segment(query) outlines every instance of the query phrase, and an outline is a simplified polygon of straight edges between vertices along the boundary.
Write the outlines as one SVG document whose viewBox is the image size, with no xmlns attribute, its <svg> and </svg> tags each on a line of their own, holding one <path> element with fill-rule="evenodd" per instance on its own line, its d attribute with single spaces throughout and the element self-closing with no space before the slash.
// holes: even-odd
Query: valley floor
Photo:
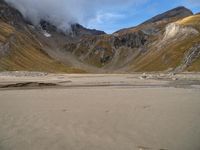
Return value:
<svg viewBox="0 0 200 150">
<path fill-rule="evenodd" d="M 18 72 L 5 72 L 0 74 L 0 150 L 200 150 L 200 145 L 199 141 L 200 137 L 200 74 L 189 74 L 189 73 L 173 75 L 174 74 L 114 74 L 110 75 L 100 74 L 92 75 L 88 74 L 76 75 L 72 74 L 70 75 L 60 74 L 60 75 L 40 73 Z"/>
</svg>

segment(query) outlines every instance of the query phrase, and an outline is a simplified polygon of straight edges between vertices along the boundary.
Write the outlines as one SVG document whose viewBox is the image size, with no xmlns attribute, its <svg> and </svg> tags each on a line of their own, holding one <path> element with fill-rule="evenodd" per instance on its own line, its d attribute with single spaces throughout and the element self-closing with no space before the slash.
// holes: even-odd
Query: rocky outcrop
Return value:
<svg viewBox="0 0 200 150">
<path fill-rule="evenodd" d="M 106 34 L 105 32 L 93 29 L 88 29 L 79 24 L 72 24 L 70 29 L 65 32 L 57 29 L 56 26 L 52 25 L 50 22 L 43 20 L 41 20 L 40 23 L 41 28 L 46 31 L 51 33 L 53 32 L 57 32 L 55 31 L 63 33 L 66 35 L 74 37 L 79 37 L 89 35 L 99 35 Z"/>
<path fill-rule="evenodd" d="M 4 43 L 6 44 L 0 43 L 0 58 L 6 56 L 9 52 L 10 47 L 9 43 Z"/>
<path fill-rule="evenodd" d="M 193 46 L 186 54 L 184 61 L 184 65 L 185 64 L 189 65 L 199 57 L 200 57 L 200 44 L 196 44 L 198 45 Z"/>
<path fill-rule="evenodd" d="M 115 48 L 119 48 L 123 46 L 123 47 L 134 48 L 138 48 L 144 45 L 146 42 L 148 38 L 148 37 L 144 32 L 140 31 L 138 32 L 132 33 L 121 35 L 123 36 L 115 36 L 114 41 L 113 43 Z"/>
<path fill-rule="evenodd" d="M 181 65 L 175 69 L 175 72 L 181 72 L 183 71 L 188 67 L 196 60 L 200 57 L 200 44 L 198 44 L 192 47 L 192 48 L 187 51 L 187 53 L 186 53 Z"/>
<path fill-rule="evenodd" d="M 22 14 L 17 10 L 9 5 L 3 0 L 1 0 L 0 3 L 0 20 L 4 21 L 9 24 L 15 26 L 23 23 L 24 21 Z"/>
<path fill-rule="evenodd" d="M 71 27 L 71 33 L 73 36 L 77 36 L 92 35 L 98 35 L 107 34 L 103 31 L 102 31 L 94 29 L 88 29 L 77 23 L 78 24 L 72 24 Z"/>
<path fill-rule="evenodd" d="M 148 41 L 148 35 L 146 34 L 142 31 L 138 31 L 138 32 L 120 35 L 121 36 L 111 35 L 107 35 L 97 36 L 87 37 L 83 38 L 77 42 L 70 42 L 65 45 L 64 48 L 66 51 L 70 52 L 77 57 L 80 61 L 85 62 L 90 64 L 90 63 L 94 64 L 99 67 L 103 67 L 112 62 L 117 59 L 121 58 L 121 56 L 118 56 L 119 53 L 124 53 L 124 55 L 126 55 L 125 53 L 134 53 L 135 50 L 137 54 L 138 53 L 143 52 L 142 49 L 146 44 Z M 128 52 L 128 50 L 132 51 L 133 52 Z M 116 56 L 119 57 L 115 59 L 115 56 Z M 123 58 L 124 60 L 124 56 L 122 56 L 122 60 Z"/>
<path fill-rule="evenodd" d="M 41 20 L 40 23 L 40 27 L 44 30 L 50 32 L 56 32 L 57 30 L 56 26 L 53 25 L 47 21 L 43 20 Z"/>
<path fill-rule="evenodd" d="M 172 23 L 170 24 L 166 27 L 166 29 L 164 35 L 164 40 L 168 40 L 172 38 L 178 38 L 182 37 L 182 38 L 186 36 L 192 35 L 196 35 L 200 33 L 195 29 L 191 27 L 187 26 L 182 26 L 176 23 Z"/>
</svg>

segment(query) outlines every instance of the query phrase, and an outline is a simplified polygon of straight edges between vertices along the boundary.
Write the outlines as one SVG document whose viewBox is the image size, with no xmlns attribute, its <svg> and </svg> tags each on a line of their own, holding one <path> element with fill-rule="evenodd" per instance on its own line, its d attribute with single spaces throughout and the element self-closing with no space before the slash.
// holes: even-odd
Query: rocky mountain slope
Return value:
<svg viewBox="0 0 200 150">
<path fill-rule="evenodd" d="M 28 21 L 23 18 L 19 11 L 11 7 L 2 0 L 0 0 L 0 70 L 22 70 L 54 72 L 77 72 L 106 73 L 119 72 L 123 73 L 134 72 L 161 71 L 173 71 L 177 72 L 188 71 L 200 71 L 200 14 L 193 15 L 191 11 L 184 7 L 180 7 L 176 8 L 154 17 L 151 19 L 135 27 L 120 30 L 110 35 L 109 35 L 102 31 L 88 29 L 78 24 L 79 23 L 71 25 L 71 30 L 64 32 L 59 30 L 49 22 L 45 20 L 41 20 L 40 25 L 36 26 L 31 25 Z"/>
</svg>

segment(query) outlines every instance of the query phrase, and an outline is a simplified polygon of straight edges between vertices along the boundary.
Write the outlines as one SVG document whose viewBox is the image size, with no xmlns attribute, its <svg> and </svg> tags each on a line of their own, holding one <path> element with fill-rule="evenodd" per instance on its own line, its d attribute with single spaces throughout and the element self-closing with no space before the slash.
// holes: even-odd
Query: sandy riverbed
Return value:
<svg viewBox="0 0 200 150">
<path fill-rule="evenodd" d="M 0 74 L 0 150 L 200 150 L 200 145 L 199 141 L 200 137 L 200 98 L 199 75 L 185 75 L 185 74 L 173 76 L 163 75 L 143 75 L 139 74 L 131 75 L 55 75 L 51 74 L 47 75 L 26 75 L 14 75 Z"/>
</svg>

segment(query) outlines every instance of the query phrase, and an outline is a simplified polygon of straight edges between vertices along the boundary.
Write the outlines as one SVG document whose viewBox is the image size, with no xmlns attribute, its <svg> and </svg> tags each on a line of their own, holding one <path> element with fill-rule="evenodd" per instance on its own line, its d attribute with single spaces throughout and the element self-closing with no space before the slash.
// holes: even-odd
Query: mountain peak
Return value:
<svg viewBox="0 0 200 150">
<path fill-rule="evenodd" d="M 73 24 L 71 26 L 72 33 L 75 35 L 81 36 L 84 35 L 98 35 L 107 34 L 103 31 L 102 31 L 94 29 L 90 29 L 86 28 L 81 25 L 77 23 Z"/>
<path fill-rule="evenodd" d="M 159 21 L 160 21 L 172 18 L 183 18 L 188 16 L 193 15 L 193 12 L 187 8 L 183 6 L 178 6 L 180 7 L 177 7 L 168 11 L 167 11 L 152 18 L 144 22 L 143 24 L 152 23 Z"/>
<path fill-rule="evenodd" d="M 105 32 L 94 29 L 88 29 L 81 25 L 77 23 L 71 25 L 71 29 L 70 27 L 69 31 L 59 31 L 56 26 L 55 26 L 49 22 L 44 20 L 41 20 L 40 22 L 40 26 L 42 29 L 51 33 L 52 32 L 58 32 L 58 31 L 63 33 L 65 34 L 69 34 L 73 36 L 77 36 L 80 37 L 78 36 L 91 35 L 99 35 L 106 34 Z"/>
</svg>

